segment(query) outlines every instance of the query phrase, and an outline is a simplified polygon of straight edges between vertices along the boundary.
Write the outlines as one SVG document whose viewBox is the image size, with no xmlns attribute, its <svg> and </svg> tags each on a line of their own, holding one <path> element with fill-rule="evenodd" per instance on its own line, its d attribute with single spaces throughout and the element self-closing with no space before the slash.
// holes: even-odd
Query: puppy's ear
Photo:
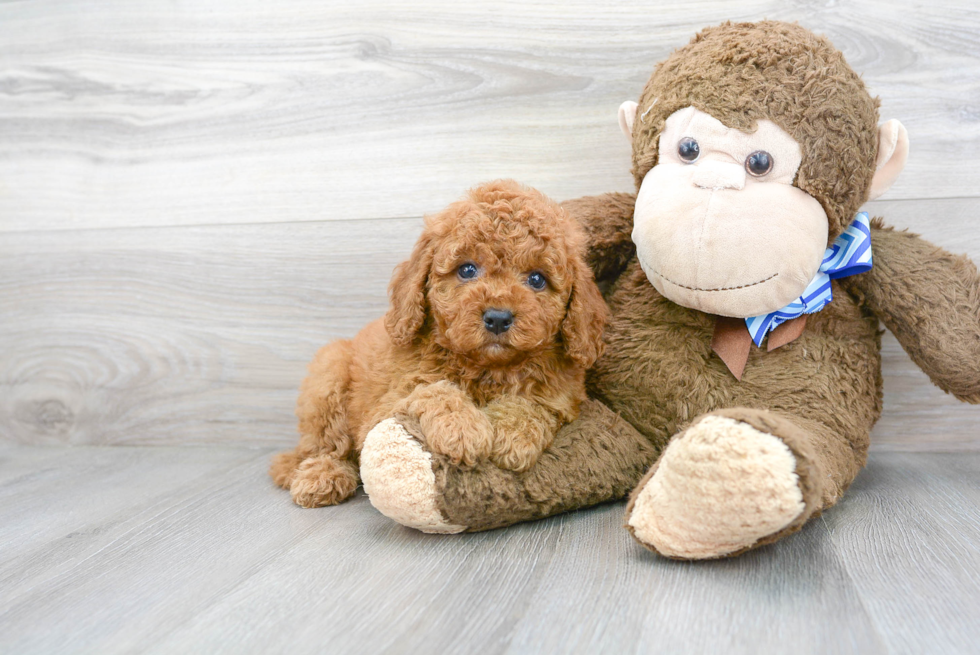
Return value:
<svg viewBox="0 0 980 655">
<path fill-rule="evenodd" d="M 409 259 L 396 267 L 389 285 L 390 307 L 385 316 L 385 327 L 392 342 L 403 347 L 410 346 L 424 322 L 427 307 L 426 294 L 426 286 L 433 258 L 434 238 L 427 226 L 417 242 Z"/>
<path fill-rule="evenodd" d="M 567 354 L 578 364 L 587 369 L 591 367 L 604 350 L 603 333 L 608 314 L 608 308 L 595 283 L 591 271 L 578 256 L 570 259 L 573 276 L 573 286 L 566 311 L 566 315 L 562 323 L 561 332 Z"/>
</svg>

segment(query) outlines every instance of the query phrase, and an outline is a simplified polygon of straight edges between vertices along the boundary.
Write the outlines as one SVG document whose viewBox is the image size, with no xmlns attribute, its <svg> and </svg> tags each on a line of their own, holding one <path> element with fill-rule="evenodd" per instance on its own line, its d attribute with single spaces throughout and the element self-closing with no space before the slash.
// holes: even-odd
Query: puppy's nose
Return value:
<svg viewBox="0 0 980 655">
<path fill-rule="evenodd" d="M 513 323 L 513 315 L 511 311 L 495 309 L 489 309 L 484 312 L 483 317 L 485 328 L 495 334 L 500 334 L 509 330 Z"/>
</svg>

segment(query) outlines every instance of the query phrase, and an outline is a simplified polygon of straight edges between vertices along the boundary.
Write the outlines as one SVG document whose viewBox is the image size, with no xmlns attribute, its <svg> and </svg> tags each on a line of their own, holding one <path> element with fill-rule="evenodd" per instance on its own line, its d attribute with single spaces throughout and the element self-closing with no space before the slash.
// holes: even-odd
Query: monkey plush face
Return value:
<svg viewBox="0 0 980 655">
<path fill-rule="evenodd" d="M 720 121 L 690 106 L 671 114 L 660 137 L 658 163 L 643 179 L 636 202 L 633 237 L 638 258 L 649 280 L 664 296 L 682 305 L 714 314 L 743 317 L 763 314 L 785 306 L 800 295 L 817 272 L 828 241 L 828 219 L 819 202 L 792 184 L 803 157 L 795 139 L 769 120 L 760 120 L 752 135 L 724 126 Z"/>
<path fill-rule="evenodd" d="M 907 133 L 897 120 L 878 126 L 877 104 L 832 44 L 797 25 L 765 21 L 758 23 L 725 24 L 705 30 L 659 65 L 647 84 L 638 103 L 626 102 L 620 108 L 620 125 L 633 144 L 633 171 L 638 187 L 633 234 L 638 260 L 655 289 L 678 304 L 714 314 L 745 318 L 773 312 L 796 300 L 813 280 L 829 244 L 848 227 L 862 203 L 883 193 L 902 170 L 908 151 Z"/>
</svg>

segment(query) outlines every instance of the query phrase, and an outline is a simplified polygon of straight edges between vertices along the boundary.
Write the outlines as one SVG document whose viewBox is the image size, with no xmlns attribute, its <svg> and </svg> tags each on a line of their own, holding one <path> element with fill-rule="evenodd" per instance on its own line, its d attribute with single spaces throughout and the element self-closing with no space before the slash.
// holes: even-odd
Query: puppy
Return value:
<svg viewBox="0 0 980 655">
<path fill-rule="evenodd" d="M 358 456 L 366 435 L 378 422 L 399 413 L 417 417 L 429 449 L 468 467 L 487 457 L 501 468 L 520 471 L 530 469 L 564 423 L 574 420 L 585 397 L 584 374 L 600 354 L 607 308 L 582 257 L 583 236 L 578 225 L 558 205 L 539 193 L 511 181 L 496 181 L 470 191 L 467 197 L 429 218 L 409 260 L 396 267 L 389 289 L 391 305 L 385 317 L 368 325 L 352 340 L 339 340 L 322 348 L 311 363 L 297 403 L 300 440 L 295 450 L 276 455 L 269 471 L 276 484 L 290 491 L 295 503 L 307 508 L 339 503 L 353 495 L 359 482 Z"/>
</svg>

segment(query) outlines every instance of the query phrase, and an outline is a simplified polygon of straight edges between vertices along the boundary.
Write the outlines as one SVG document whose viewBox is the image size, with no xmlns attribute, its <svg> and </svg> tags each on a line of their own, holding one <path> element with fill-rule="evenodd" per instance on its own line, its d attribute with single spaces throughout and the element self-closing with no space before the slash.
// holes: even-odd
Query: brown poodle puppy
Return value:
<svg viewBox="0 0 980 655">
<path fill-rule="evenodd" d="M 390 286 L 391 306 L 385 317 L 369 324 L 352 340 L 335 341 L 319 350 L 302 385 L 296 410 L 301 438 L 295 450 L 276 455 L 269 472 L 277 485 L 290 490 L 293 500 L 304 508 L 335 504 L 352 496 L 359 482 L 358 457 L 366 434 L 380 421 L 399 413 L 417 416 L 429 449 L 469 466 L 486 457 L 501 467 L 518 471 L 530 469 L 564 423 L 574 420 L 585 397 L 584 374 L 600 354 L 607 308 L 582 257 L 583 236 L 576 222 L 545 196 L 511 181 L 496 181 L 470 191 L 467 197 L 429 218 L 409 260 L 396 267 Z"/>
</svg>

